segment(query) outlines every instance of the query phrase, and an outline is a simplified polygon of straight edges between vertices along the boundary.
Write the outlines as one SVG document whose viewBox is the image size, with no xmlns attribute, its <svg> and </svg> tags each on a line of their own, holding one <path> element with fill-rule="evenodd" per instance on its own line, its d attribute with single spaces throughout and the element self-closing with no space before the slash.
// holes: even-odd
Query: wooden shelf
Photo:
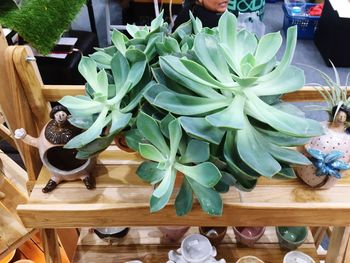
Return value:
<svg viewBox="0 0 350 263">
<path fill-rule="evenodd" d="M 77 249 L 73 263 L 94 262 L 102 262 L 107 263 L 124 262 L 130 260 L 140 260 L 144 262 L 166 262 L 169 250 L 179 248 L 181 241 L 174 243 L 162 243 L 162 234 L 156 227 L 136 227 L 131 229 L 127 236 L 117 242 L 110 244 L 98 238 L 97 236 L 86 229 L 82 229 Z M 266 263 L 271 263 L 282 262 L 284 256 L 288 251 L 280 249 L 274 227 L 267 227 L 263 236 L 257 243 L 254 248 L 250 248 L 237 244 L 231 227 L 229 227 L 226 235 L 222 243 L 217 247 L 218 251 L 217 259 L 224 258 L 229 263 L 237 261 L 240 257 L 248 255 L 253 255 L 261 259 Z M 317 262 L 319 262 L 311 233 L 309 233 L 308 237 L 304 243 L 298 250 L 308 254 Z M 185 234 L 198 233 L 198 228 L 193 227 Z"/>
<path fill-rule="evenodd" d="M 261 225 L 293 225 L 326 226 L 331 224 L 335 226 L 350 225 L 350 175 L 345 176 L 334 188 L 327 190 L 313 190 L 302 184 L 298 179 L 292 180 L 272 180 L 261 178 L 256 188 L 251 192 L 240 192 L 233 187 L 228 193 L 223 195 L 224 205 L 224 214 L 220 217 L 215 217 L 204 214 L 198 204 L 194 204 L 193 210 L 189 215 L 181 217 L 176 216 L 173 204 L 174 196 L 169 204 L 162 211 L 151 214 L 149 210 L 149 200 L 153 188 L 143 182 L 134 174 L 141 159 L 138 155 L 127 153 L 113 149 L 115 151 L 106 151 L 100 155 L 98 164 L 94 171 L 97 183 L 97 188 L 93 190 L 87 190 L 81 181 L 61 183 L 52 193 L 44 194 L 41 190 L 49 179 L 49 175 L 46 169 L 42 170 L 32 192 L 28 203 L 18 206 L 17 210 L 23 222 L 26 227 L 41 228 L 116 226 L 149 226 L 170 224 L 198 226 L 199 225 L 233 225 L 237 226 L 242 225 L 256 226 Z"/>
</svg>

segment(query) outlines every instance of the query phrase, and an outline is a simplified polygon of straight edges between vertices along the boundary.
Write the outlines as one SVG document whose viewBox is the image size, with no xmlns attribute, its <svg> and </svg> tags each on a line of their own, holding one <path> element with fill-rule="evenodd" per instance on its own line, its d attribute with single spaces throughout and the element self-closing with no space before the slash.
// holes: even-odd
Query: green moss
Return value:
<svg viewBox="0 0 350 263">
<path fill-rule="evenodd" d="M 68 28 L 71 22 L 87 0 L 28 0 L 23 4 L 21 8 L 9 11 L 1 15 L 0 19 L 0 23 L 16 31 L 32 46 L 38 50 L 41 54 L 48 54 L 51 50 L 55 43 L 60 37 L 63 32 Z"/>
</svg>

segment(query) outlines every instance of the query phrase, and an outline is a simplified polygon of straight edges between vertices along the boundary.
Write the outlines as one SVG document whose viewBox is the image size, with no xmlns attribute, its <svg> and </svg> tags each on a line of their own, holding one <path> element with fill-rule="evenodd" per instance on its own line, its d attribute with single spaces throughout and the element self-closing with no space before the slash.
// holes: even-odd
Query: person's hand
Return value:
<svg viewBox="0 0 350 263">
<path fill-rule="evenodd" d="M 23 139 L 27 134 L 25 129 L 23 128 L 19 128 L 21 129 L 17 129 L 16 128 L 14 137 L 17 139 Z"/>
</svg>

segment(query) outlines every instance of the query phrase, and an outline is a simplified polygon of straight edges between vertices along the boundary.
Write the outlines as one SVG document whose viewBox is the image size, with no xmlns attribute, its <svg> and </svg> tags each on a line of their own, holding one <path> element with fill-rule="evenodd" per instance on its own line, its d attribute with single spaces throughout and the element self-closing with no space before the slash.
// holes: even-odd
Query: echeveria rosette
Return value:
<svg viewBox="0 0 350 263">
<path fill-rule="evenodd" d="M 312 162 L 316 168 L 316 175 L 319 176 L 333 176 L 336 178 L 340 180 L 341 176 L 339 172 L 342 170 L 346 170 L 350 169 L 350 165 L 338 159 L 343 157 L 344 153 L 340 151 L 335 150 L 330 152 L 328 154 L 313 148 L 306 148 L 307 152 L 311 155 L 311 160 Z"/>
<path fill-rule="evenodd" d="M 92 155 L 105 149 L 112 141 L 115 135 L 126 127 L 127 127 L 133 116 L 132 111 L 138 104 L 142 98 L 144 93 L 152 86 L 152 82 L 150 82 L 146 59 L 146 57 L 142 52 L 135 49 L 126 50 L 124 57 L 119 51 L 114 55 L 111 62 L 111 69 L 112 77 L 108 77 L 106 70 L 102 69 L 98 71 L 96 63 L 92 58 L 83 57 L 79 65 L 79 71 L 83 75 L 87 82 L 86 87 L 87 95 L 83 96 L 65 96 L 59 102 L 63 105 L 68 108 L 72 116 L 69 120 L 72 124 L 86 130 L 68 142 L 64 148 L 76 148 L 79 150 L 77 158 L 87 158 Z M 133 89 L 138 89 L 138 93 L 132 93 Z M 103 130 L 107 127 L 107 131 Z"/>
<path fill-rule="evenodd" d="M 191 91 L 192 95 L 178 93 L 165 86 L 159 85 L 153 86 L 145 96 L 151 104 L 180 116 L 179 120 L 186 132 L 195 137 L 218 144 L 224 139 L 233 142 L 224 156 L 230 167 L 234 170 L 240 169 L 245 178 L 244 172 L 256 177 L 261 175 L 271 177 L 281 172 L 285 167 L 290 168 L 290 164 L 310 164 L 309 160 L 301 154 L 284 147 L 296 145 L 297 138 L 316 136 L 322 134 L 322 128 L 318 122 L 291 114 L 275 105 L 271 105 L 265 102 L 267 97 L 273 96 L 277 98 L 282 94 L 299 90 L 304 84 L 304 76 L 302 70 L 290 65 L 296 42 L 296 26 L 288 29 L 286 50 L 281 61 L 277 63 L 275 55 L 281 45 L 282 39 L 279 33 L 266 34 L 258 41 L 254 35 L 244 30 L 236 32 L 236 17 L 226 11 L 220 18 L 217 36 L 211 31 L 209 35 L 203 30 L 195 36 L 193 50 L 196 56 L 196 60 L 192 60 L 169 55 L 160 57 L 160 67 L 166 76 Z M 275 132 L 274 137 L 268 136 L 270 132 Z M 264 125 L 256 125 L 257 122 Z M 238 155 L 234 158 L 229 156 Z M 157 92 L 152 91 L 157 88 Z"/>
<path fill-rule="evenodd" d="M 193 201 L 193 194 L 195 195 L 204 211 L 212 215 L 221 215 L 223 206 L 220 194 L 213 188 L 219 183 L 222 176 L 218 168 L 212 163 L 207 161 L 209 158 L 209 144 L 203 141 L 192 139 L 187 140 L 187 136 L 182 131 L 179 120 L 169 114 L 159 123 L 145 113 L 140 112 L 137 118 L 137 129 L 147 141 L 139 143 L 139 152 L 143 158 L 149 160 L 143 162 L 139 167 L 136 174 L 142 179 L 156 186 L 150 201 L 150 209 L 152 213 L 161 210 L 168 203 L 174 188 L 175 180 L 178 172 L 184 173 L 184 177 L 181 188 L 177 195 L 175 202 L 176 212 L 179 216 L 186 214 L 191 210 Z"/>
</svg>

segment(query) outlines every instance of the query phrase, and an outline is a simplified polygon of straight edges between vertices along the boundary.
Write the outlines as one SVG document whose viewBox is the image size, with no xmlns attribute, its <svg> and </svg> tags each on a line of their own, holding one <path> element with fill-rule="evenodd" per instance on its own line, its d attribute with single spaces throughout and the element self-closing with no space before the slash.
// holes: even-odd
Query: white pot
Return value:
<svg viewBox="0 0 350 263">
<path fill-rule="evenodd" d="M 291 251 L 286 254 L 284 258 L 283 263 L 315 263 L 315 262 L 311 257 L 306 254 L 299 251 Z"/>
</svg>

